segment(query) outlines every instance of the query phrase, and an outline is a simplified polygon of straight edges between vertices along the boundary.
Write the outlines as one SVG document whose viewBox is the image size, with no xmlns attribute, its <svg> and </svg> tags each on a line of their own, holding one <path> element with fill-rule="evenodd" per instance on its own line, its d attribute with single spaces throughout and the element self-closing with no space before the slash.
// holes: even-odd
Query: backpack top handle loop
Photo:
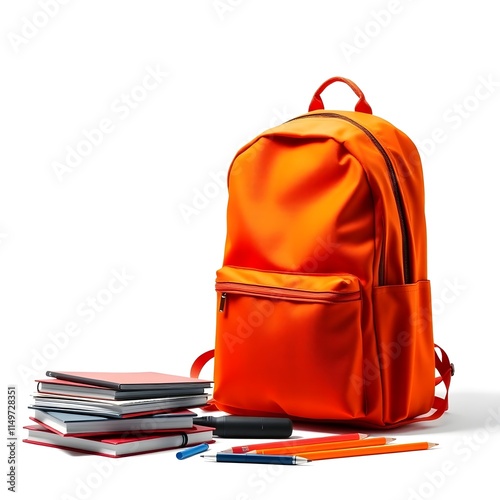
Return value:
<svg viewBox="0 0 500 500">
<path fill-rule="evenodd" d="M 353 91 L 359 99 L 355 106 L 355 111 L 370 114 L 372 114 L 372 109 L 366 100 L 364 94 L 356 84 L 350 80 L 342 77 L 337 76 L 329 79 L 322 84 L 315 93 L 312 99 L 309 107 L 309 111 L 321 110 L 324 109 L 323 101 L 320 95 L 328 86 L 335 82 L 342 82 L 348 85 Z"/>
</svg>

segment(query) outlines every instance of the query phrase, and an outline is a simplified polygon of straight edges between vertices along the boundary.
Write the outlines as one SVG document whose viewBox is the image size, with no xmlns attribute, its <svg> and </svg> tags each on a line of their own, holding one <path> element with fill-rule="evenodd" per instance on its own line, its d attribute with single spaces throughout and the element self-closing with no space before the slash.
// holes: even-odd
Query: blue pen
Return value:
<svg viewBox="0 0 500 500">
<path fill-rule="evenodd" d="M 218 453 L 214 455 L 200 455 L 208 461 L 224 462 L 247 463 L 269 464 L 296 465 L 307 463 L 311 461 L 303 457 L 288 455 L 270 455 L 248 454 L 224 453 Z"/>
<path fill-rule="evenodd" d="M 203 443 L 196 446 L 193 446 L 180 451 L 176 453 L 176 457 L 180 460 L 190 457 L 208 450 L 209 446 L 207 443 Z"/>
</svg>

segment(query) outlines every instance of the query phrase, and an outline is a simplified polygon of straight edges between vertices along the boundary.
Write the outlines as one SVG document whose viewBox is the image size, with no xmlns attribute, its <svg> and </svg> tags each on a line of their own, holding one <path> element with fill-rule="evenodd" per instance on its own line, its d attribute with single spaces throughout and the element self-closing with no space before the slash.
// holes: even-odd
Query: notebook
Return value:
<svg viewBox="0 0 500 500">
<path fill-rule="evenodd" d="M 202 426 L 195 426 L 191 429 L 183 430 L 174 430 L 135 435 L 131 434 L 127 436 L 122 434 L 101 436 L 78 437 L 70 436 L 62 436 L 38 425 L 31 425 L 23 427 L 28 431 L 28 436 L 22 442 L 33 444 L 47 446 L 66 450 L 100 455 L 114 458 L 184 447 L 213 441 L 213 429 Z"/>
<path fill-rule="evenodd" d="M 58 379 L 99 386 L 119 390 L 139 390 L 173 388 L 181 388 L 186 386 L 207 388 L 211 387 L 211 381 L 177 375 L 167 374 L 156 372 L 91 372 L 69 371 L 52 371 L 48 370 L 45 375 Z"/>
</svg>

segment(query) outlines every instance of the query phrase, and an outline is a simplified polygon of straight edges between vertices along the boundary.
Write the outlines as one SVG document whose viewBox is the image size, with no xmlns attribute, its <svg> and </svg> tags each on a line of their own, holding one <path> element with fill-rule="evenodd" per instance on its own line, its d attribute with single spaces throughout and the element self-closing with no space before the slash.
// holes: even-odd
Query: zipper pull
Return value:
<svg viewBox="0 0 500 500">
<path fill-rule="evenodd" d="M 221 294 L 219 306 L 219 312 L 223 312 L 224 310 L 226 299 L 226 292 L 225 292 L 221 293 Z"/>
</svg>

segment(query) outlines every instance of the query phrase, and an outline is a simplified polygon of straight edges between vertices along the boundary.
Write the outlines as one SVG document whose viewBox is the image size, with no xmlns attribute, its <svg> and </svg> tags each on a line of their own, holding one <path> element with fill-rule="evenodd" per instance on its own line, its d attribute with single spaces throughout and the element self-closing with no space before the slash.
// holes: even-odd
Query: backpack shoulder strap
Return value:
<svg viewBox="0 0 500 500">
<path fill-rule="evenodd" d="M 190 374 L 191 378 L 199 378 L 201 371 L 207 362 L 211 360 L 214 356 L 216 350 L 212 349 L 205 352 L 196 358 L 191 367 Z M 218 409 L 216 405 L 215 400 L 212 398 L 207 401 L 206 405 L 202 407 L 204 411 L 217 411 Z"/>
<path fill-rule="evenodd" d="M 211 360 L 214 356 L 215 352 L 214 348 L 210 350 L 205 352 L 196 358 L 192 365 L 190 372 L 190 377 L 195 378 L 199 378 L 201 371 L 207 362 Z"/>
<path fill-rule="evenodd" d="M 451 378 L 455 372 L 454 364 L 450 362 L 447 354 L 441 347 L 435 344 L 435 367 L 439 374 L 439 376 L 435 378 L 435 387 L 443 383 L 446 391 L 444 397 L 442 397 L 435 395 L 433 405 L 431 410 L 435 410 L 431 413 L 428 413 L 422 416 L 402 421 L 394 426 L 417 422 L 422 422 L 431 420 L 435 420 L 442 416 L 448 409 L 448 397 Z M 438 349 L 440 353 L 440 356 L 437 351 Z"/>
</svg>

